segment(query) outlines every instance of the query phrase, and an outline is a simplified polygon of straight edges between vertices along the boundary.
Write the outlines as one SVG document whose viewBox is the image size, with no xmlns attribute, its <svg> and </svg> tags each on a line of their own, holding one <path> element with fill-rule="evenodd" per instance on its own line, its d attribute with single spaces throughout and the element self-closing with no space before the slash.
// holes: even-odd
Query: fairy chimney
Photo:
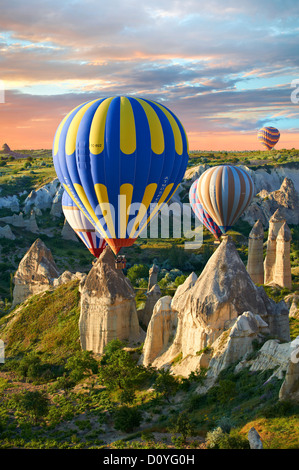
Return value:
<svg viewBox="0 0 299 470">
<path fill-rule="evenodd" d="M 277 209 L 270 219 L 269 222 L 269 228 L 267 244 L 267 250 L 265 259 L 264 264 L 264 284 L 268 284 L 273 281 L 275 272 L 276 254 L 276 239 L 279 231 L 285 221 L 279 209 Z"/>
<path fill-rule="evenodd" d="M 291 267 L 290 258 L 290 254 L 291 232 L 286 222 L 284 222 L 279 231 L 277 236 L 276 245 L 276 256 L 274 278 L 274 283 L 278 285 L 283 288 L 291 289 L 292 287 Z"/>
<path fill-rule="evenodd" d="M 255 284 L 264 284 L 264 276 L 263 253 L 263 246 L 264 232 L 263 225 L 259 219 L 254 225 L 249 235 L 248 256 L 247 270 L 251 278 Z"/>
</svg>

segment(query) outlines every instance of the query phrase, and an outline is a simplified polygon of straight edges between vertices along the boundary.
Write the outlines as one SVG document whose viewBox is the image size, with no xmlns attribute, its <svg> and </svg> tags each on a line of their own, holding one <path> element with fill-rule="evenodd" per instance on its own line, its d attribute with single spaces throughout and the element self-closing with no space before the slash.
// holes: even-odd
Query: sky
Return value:
<svg viewBox="0 0 299 470">
<path fill-rule="evenodd" d="M 92 99 L 121 95 L 151 99 L 162 103 L 174 112 L 182 123 L 187 133 L 190 150 L 263 150 L 257 139 L 257 130 L 264 126 L 273 126 L 280 130 L 281 136 L 276 148 L 299 148 L 299 0 L 183 0 L 25 0 L 2 0 L 0 18 L 0 148 L 5 142 L 13 149 L 32 149 L 51 148 L 56 129 L 65 115 L 79 104 Z"/>
</svg>

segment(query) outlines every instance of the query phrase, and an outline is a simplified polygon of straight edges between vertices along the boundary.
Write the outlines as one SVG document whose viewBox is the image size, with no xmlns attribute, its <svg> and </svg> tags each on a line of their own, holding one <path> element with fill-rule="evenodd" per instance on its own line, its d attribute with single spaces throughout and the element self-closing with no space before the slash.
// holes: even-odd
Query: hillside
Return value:
<svg viewBox="0 0 299 470">
<path fill-rule="evenodd" d="M 86 352 L 80 352 L 78 324 L 79 308 L 78 282 L 70 282 L 50 291 L 32 297 L 1 319 L 0 335 L 6 342 L 6 362 L 0 366 L 1 411 L 0 418 L 1 448 L 170 448 L 205 448 L 205 435 L 219 425 L 231 431 L 229 440 L 223 445 L 244 448 L 248 447 L 247 434 L 252 425 L 258 430 L 265 448 L 299 448 L 299 406 L 288 402 L 278 402 L 278 394 L 282 381 L 277 378 L 267 381 L 272 374 L 272 370 L 251 373 L 246 368 L 235 375 L 232 366 L 222 371 L 217 381 L 207 394 L 199 395 L 194 391 L 203 380 L 204 372 L 190 375 L 188 379 L 172 378 L 150 368 L 140 368 L 137 363 L 141 350 L 122 350 L 124 344 L 112 342 L 103 362 Z M 122 388 L 112 382 L 113 373 L 124 381 Z M 107 380 L 101 371 L 108 361 L 110 365 Z M 299 322 L 295 319 L 292 323 L 292 338 Z"/>
<path fill-rule="evenodd" d="M 73 281 L 34 296 L 12 309 L 12 279 L 21 259 L 36 239 L 40 238 L 50 250 L 60 273 L 65 271 L 89 273 L 94 259 L 82 243 L 65 239 L 61 235 L 64 219 L 62 215 L 53 217 L 50 206 L 35 213 L 38 233 L 11 224 L 11 230 L 16 239 L 0 238 L 0 337 L 5 343 L 5 363 L 0 365 L 0 448 L 158 448 L 207 448 L 215 437 L 208 434 L 220 427 L 222 431 L 221 448 L 248 448 L 248 432 L 253 425 L 260 435 L 265 449 L 299 448 L 299 407 L 296 403 L 277 400 L 284 377 L 272 377 L 274 370 L 250 371 L 246 367 L 235 374 L 233 364 L 222 371 L 211 389 L 200 395 L 196 391 L 205 378 L 206 370 L 194 373 L 185 378 L 140 365 L 139 361 L 143 347 L 130 348 L 116 340 L 109 343 L 103 356 L 95 356 L 86 351 L 81 351 L 78 324 L 80 309 L 79 281 Z M 150 268 L 154 263 L 159 266 L 158 283 L 163 295 L 173 296 L 177 289 L 193 271 L 199 276 L 217 247 L 211 234 L 204 228 L 204 243 L 200 248 L 188 251 L 184 249 L 185 238 L 140 238 L 132 247 L 122 250 L 127 259 L 126 275 L 135 289 L 137 307 L 141 308 L 145 303 Z M 25 208 L 25 201 L 31 191 L 42 187 L 56 178 L 50 151 L 17 151 L 18 159 L 2 151 L 0 175 L 0 219 L 12 216 L 10 206 L 13 196 L 18 195 L 18 213 Z M 191 152 L 189 170 L 200 164 L 243 163 L 252 168 L 298 168 L 299 152 L 294 149 L 268 152 Z M 266 293 L 277 302 L 299 294 L 298 258 L 299 248 L 299 225 L 291 225 L 292 237 L 291 248 L 292 290 L 266 286 Z M 230 233 L 242 261 L 246 264 L 248 252 L 248 235 L 252 226 L 241 219 Z M 296 316 L 290 319 L 291 340 L 298 336 L 299 321 Z M 262 345 L 257 343 L 251 357 L 256 358 Z M 174 360 L 179 365 L 181 358 L 179 354 Z M 187 195 L 187 184 L 181 196 Z M 0 221 L 0 227 L 4 227 L 7 222 Z M 23 218 L 29 219 L 29 211 Z"/>
</svg>

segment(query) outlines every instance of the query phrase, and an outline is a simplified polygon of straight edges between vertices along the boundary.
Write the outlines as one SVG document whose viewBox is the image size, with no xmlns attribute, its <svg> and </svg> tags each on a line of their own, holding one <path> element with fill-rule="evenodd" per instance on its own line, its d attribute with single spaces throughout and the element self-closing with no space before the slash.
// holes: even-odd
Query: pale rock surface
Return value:
<svg viewBox="0 0 299 470">
<path fill-rule="evenodd" d="M 188 376 L 191 371 L 207 366 L 210 357 L 200 354 L 207 346 L 214 348 L 214 343 L 224 332 L 227 336 L 231 333 L 225 330 L 232 328 L 237 318 L 245 312 L 251 312 L 260 323 L 259 329 L 263 329 L 266 323 L 270 334 L 277 336 L 286 341 L 290 341 L 288 309 L 284 301 L 277 304 L 272 300 L 268 298 L 263 287 L 257 287 L 251 279 L 230 237 L 224 237 L 222 242 L 209 260 L 199 278 L 195 281 L 194 285 L 184 291 L 184 286 L 180 286 L 182 291 L 181 295 L 176 294 L 170 307 L 177 313 L 177 326 L 174 338 L 165 351 L 158 356 L 153 362 L 154 367 L 171 367 L 172 373 Z M 181 357 L 181 361 L 172 362 L 179 354 Z M 236 336 L 232 344 L 237 344 L 238 340 Z M 237 335 L 237 330 L 235 326 L 233 335 Z M 150 332 L 148 327 L 147 337 Z M 191 286 L 193 281 L 191 276 Z"/>
<path fill-rule="evenodd" d="M 72 273 L 69 271 L 65 271 L 56 279 L 54 279 L 53 284 L 54 287 L 57 287 L 63 284 L 77 279 L 81 282 L 85 282 L 83 281 L 85 280 L 87 275 L 85 273 L 75 272 L 77 273 Z"/>
<path fill-rule="evenodd" d="M 160 298 L 162 294 L 160 288 L 158 284 L 156 284 L 152 286 L 152 287 L 147 293 L 146 295 L 147 297 L 144 308 L 137 310 L 139 322 L 144 326 L 147 327 L 149 323 L 153 313 L 154 307 L 157 302 Z"/>
<path fill-rule="evenodd" d="M 13 292 L 13 306 L 22 302 L 30 296 L 44 291 L 53 286 L 54 279 L 59 277 L 59 273 L 53 258 L 51 252 L 41 240 L 37 239 L 30 248 L 20 262 L 20 263 L 13 279 L 15 285 Z"/>
<path fill-rule="evenodd" d="M 181 306 L 181 302 L 187 292 L 192 287 L 193 287 L 198 278 L 196 274 L 192 272 L 181 285 L 177 288 L 171 303 L 171 308 L 175 310 L 179 310 Z"/>
<path fill-rule="evenodd" d="M 18 214 L 13 214 L 12 216 L 8 216 L 0 218 L 0 221 L 4 222 L 11 225 L 15 227 L 23 228 L 34 233 L 38 233 L 39 231 L 35 216 L 37 214 L 33 211 L 31 211 L 30 218 L 24 219 L 22 211 Z"/>
<path fill-rule="evenodd" d="M 284 381 L 281 387 L 279 394 L 279 400 L 291 400 L 299 402 L 299 335 L 295 340 L 291 342 L 291 353 L 288 364 Z"/>
<path fill-rule="evenodd" d="M 143 340 L 144 334 L 139 326 L 135 300 L 135 293 L 132 286 L 121 270 L 115 270 L 115 258 L 110 248 L 108 246 L 95 263 L 84 281 L 80 286 L 81 298 L 81 311 L 79 321 L 79 325 L 81 346 L 83 350 L 90 350 L 97 354 L 102 354 L 107 343 L 114 339 L 118 339 L 122 341 L 128 341 L 128 344 L 135 344 Z"/>
<path fill-rule="evenodd" d="M 5 227 L 0 227 L 0 238 L 4 238 L 12 240 L 15 240 L 16 238 L 12 231 L 10 226 L 8 225 L 3 226 Z"/>
<path fill-rule="evenodd" d="M 24 210 L 25 214 L 29 213 L 34 205 L 37 208 L 42 210 L 46 209 L 50 209 L 52 205 L 53 199 L 60 185 L 58 178 L 57 178 L 36 190 L 32 190 L 25 200 L 24 205 Z"/>
<path fill-rule="evenodd" d="M 283 288 L 292 289 L 292 278 L 291 269 L 290 252 L 291 236 L 291 232 L 286 222 L 284 222 L 279 231 L 277 235 L 276 244 L 276 256 L 274 276 L 274 283 Z"/>
<path fill-rule="evenodd" d="M 255 284 L 264 284 L 264 273 L 263 248 L 264 232 L 263 225 L 259 219 L 254 225 L 249 235 L 248 251 L 248 255 L 247 270 L 251 278 Z"/>
<path fill-rule="evenodd" d="M 152 364 L 159 355 L 164 352 L 169 344 L 169 341 L 174 334 L 177 324 L 177 313 L 171 309 L 171 296 L 164 296 L 159 299 L 155 305 L 152 317 L 148 326 L 147 333 L 142 355 L 140 361 L 146 366 Z"/>
<path fill-rule="evenodd" d="M 251 449 L 263 449 L 263 445 L 259 434 L 253 426 L 249 431 L 248 433 L 248 437 L 250 448 Z"/>
<path fill-rule="evenodd" d="M 65 219 L 63 227 L 61 233 L 62 238 L 66 240 L 71 240 L 77 242 L 79 242 L 79 238 L 77 236 L 75 232 L 71 227 L 66 219 Z"/>
<path fill-rule="evenodd" d="M 59 218 L 62 214 L 62 205 L 61 200 L 62 202 L 62 197 L 64 190 L 63 186 L 61 185 L 60 185 L 57 190 L 53 199 L 51 208 L 50 213 L 53 217 Z"/>
<path fill-rule="evenodd" d="M 151 290 L 153 286 L 157 284 L 158 280 L 159 267 L 157 265 L 153 264 L 149 271 L 148 292 L 149 291 Z"/>
<path fill-rule="evenodd" d="M 268 380 L 275 376 L 281 379 L 287 368 L 289 362 L 291 351 L 291 343 L 280 343 L 278 339 L 273 339 L 265 342 L 261 349 L 260 349 L 256 358 L 252 360 L 246 360 L 246 357 L 237 365 L 235 371 L 237 372 L 243 368 L 248 367 L 250 371 L 254 372 L 275 369 L 274 373 Z"/>
<path fill-rule="evenodd" d="M 250 223 L 258 216 L 262 221 L 265 227 L 267 227 L 267 222 L 272 214 L 278 209 L 280 209 L 286 221 L 290 224 L 299 224 L 299 194 L 296 190 L 292 178 L 285 177 L 279 189 L 271 192 L 269 192 L 264 187 L 257 195 L 257 196 L 247 210 L 243 218 Z"/>
<path fill-rule="evenodd" d="M 280 229 L 285 222 L 285 219 L 280 210 L 276 210 L 269 220 L 269 228 L 268 235 L 266 256 L 264 262 L 264 284 L 268 284 L 273 282 L 275 274 L 276 252 L 276 241 L 278 233 Z"/>
<path fill-rule="evenodd" d="M 252 344 L 253 340 L 263 338 L 265 334 L 269 334 L 269 329 L 267 323 L 265 323 L 259 315 L 249 311 L 244 313 L 235 320 L 231 328 L 223 332 L 221 336 L 213 343 L 213 353 L 209 365 L 209 369 L 207 374 L 207 378 L 211 377 L 216 378 L 220 372 L 231 364 L 240 360 L 248 353 L 252 351 Z"/>
<path fill-rule="evenodd" d="M 5 208 L 9 209 L 13 212 L 19 212 L 20 208 L 19 204 L 19 200 L 16 194 L 12 196 L 8 196 L 2 197 L 0 199 L 0 208 Z"/>
</svg>

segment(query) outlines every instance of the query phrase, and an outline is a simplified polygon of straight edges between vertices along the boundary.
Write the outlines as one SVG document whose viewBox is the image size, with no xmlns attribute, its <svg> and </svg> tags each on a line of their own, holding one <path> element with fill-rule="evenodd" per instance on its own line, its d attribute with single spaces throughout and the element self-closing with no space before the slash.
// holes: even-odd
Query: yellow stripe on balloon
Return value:
<svg viewBox="0 0 299 470">
<path fill-rule="evenodd" d="M 139 211 L 136 217 L 134 225 L 129 236 L 129 238 L 135 238 L 135 234 L 138 229 L 139 225 L 142 221 L 146 214 L 146 212 L 149 206 L 152 201 L 157 188 L 157 184 L 155 183 L 151 183 L 146 187 Z"/>
<path fill-rule="evenodd" d="M 91 124 L 89 138 L 89 148 L 92 153 L 97 155 L 101 153 L 104 149 L 105 129 L 106 118 L 107 114 L 110 104 L 113 99 L 113 97 L 106 99 L 100 103 L 95 113 Z"/>
<path fill-rule="evenodd" d="M 135 122 L 133 110 L 130 101 L 125 97 L 121 97 L 120 102 L 120 149 L 123 153 L 128 155 L 133 153 L 136 149 L 136 135 Z"/>
<path fill-rule="evenodd" d="M 145 227 L 146 226 L 147 226 L 152 219 L 161 208 L 162 205 L 168 196 L 173 186 L 173 183 L 171 183 L 165 188 L 163 193 L 156 206 L 151 213 L 147 220 L 138 231 L 138 233 L 141 233 Z M 178 184 L 178 186 L 177 189 L 179 186 Z"/>
<path fill-rule="evenodd" d="M 109 204 L 109 200 L 108 196 L 107 187 L 102 184 L 98 183 L 94 185 L 95 192 L 102 212 L 104 218 L 107 225 L 109 236 L 106 235 L 104 238 L 117 238 L 115 232 L 114 224 Z M 118 215 L 114 214 L 114 217 Z"/>
<path fill-rule="evenodd" d="M 160 155 L 164 152 L 165 145 L 164 140 L 164 135 L 162 126 L 159 117 L 155 111 L 148 103 L 141 99 L 134 98 L 139 102 L 143 109 L 145 113 L 147 118 L 150 131 L 151 141 L 151 148 L 154 153 Z"/>
<path fill-rule="evenodd" d="M 169 111 L 158 103 L 154 103 L 163 111 L 171 125 L 175 141 L 175 149 L 177 153 L 177 154 L 182 155 L 183 151 L 183 145 L 181 132 L 179 127 L 176 121 Z"/>
<path fill-rule="evenodd" d="M 78 106 L 68 113 L 61 122 L 58 128 L 55 136 L 54 145 L 54 156 L 57 154 L 59 146 L 59 141 L 62 130 L 64 125 L 66 121 L 73 112 L 81 106 L 82 105 L 78 105 Z"/>
<path fill-rule="evenodd" d="M 91 205 L 90 204 L 83 188 L 80 184 L 76 183 L 74 183 L 74 187 L 78 195 L 90 218 L 93 219 L 93 223 L 88 217 L 93 226 L 96 226 L 103 238 L 107 238 L 107 235 L 103 228 L 103 227 L 98 224 L 98 219 Z"/>
<path fill-rule="evenodd" d="M 128 209 L 130 205 L 132 200 L 133 190 L 133 185 L 131 184 L 123 184 L 120 188 L 120 204 L 119 208 L 120 226 L 120 237 L 118 238 L 126 238 L 126 234 L 129 215 L 128 213 Z"/>
<path fill-rule="evenodd" d="M 69 195 L 70 197 L 76 205 L 76 208 L 71 208 L 74 210 L 78 209 L 77 210 L 79 211 L 80 210 L 77 206 L 82 206 L 82 201 L 81 201 L 75 197 L 74 196 L 71 192 L 67 185 L 63 184 L 63 186 L 65 190 Z M 83 211 L 84 216 L 88 219 L 91 224 L 94 225 L 94 223 L 89 215 L 88 215 Z M 70 209 L 69 207 L 66 208 Z M 106 233 L 102 231 L 104 230 L 101 231 L 104 233 Z M 105 236 L 103 235 L 102 235 L 103 237 Z M 83 206 L 84 208 L 84 205 Z"/>
<path fill-rule="evenodd" d="M 94 101 L 89 102 L 80 109 L 75 115 L 71 122 L 66 135 L 65 148 L 66 155 L 71 155 L 75 152 L 76 148 L 76 140 L 79 126 L 82 119 L 85 113 L 97 100 L 92 100 Z"/>
</svg>

